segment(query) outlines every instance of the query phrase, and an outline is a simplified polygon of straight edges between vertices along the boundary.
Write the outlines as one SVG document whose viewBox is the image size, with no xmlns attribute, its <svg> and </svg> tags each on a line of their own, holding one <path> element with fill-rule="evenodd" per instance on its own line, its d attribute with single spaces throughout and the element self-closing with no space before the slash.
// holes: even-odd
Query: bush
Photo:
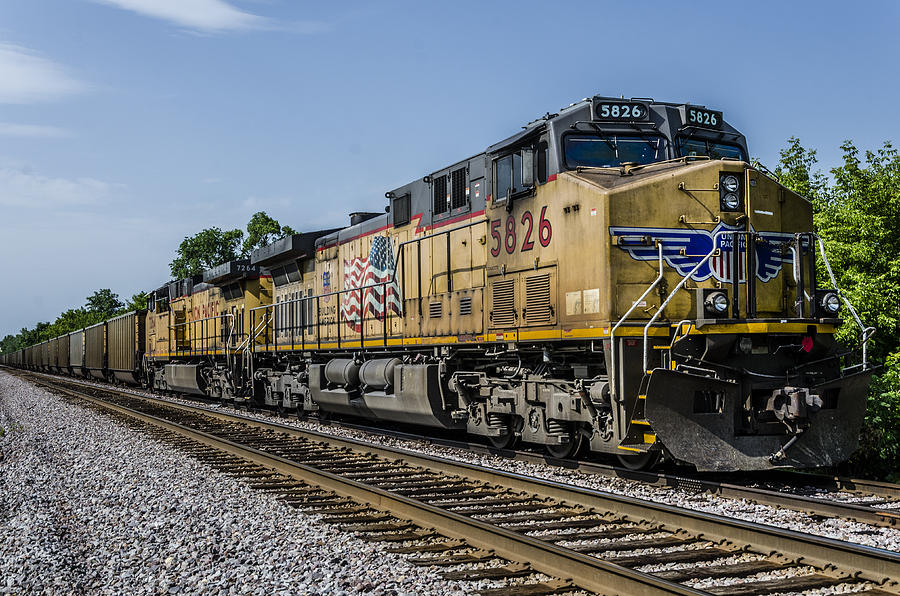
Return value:
<svg viewBox="0 0 900 596">
<path fill-rule="evenodd" d="M 871 363 L 885 365 L 873 379 L 868 398 L 867 413 L 858 451 L 847 464 L 846 472 L 860 476 L 900 480 L 900 338 L 900 156 L 888 141 L 877 152 L 867 151 L 861 160 L 859 151 L 849 140 L 842 144 L 843 164 L 831 170 L 831 179 L 815 169 L 816 153 L 803 148 L 798 138 L 790 138 L 786 149 L 782 150 L 776 173 L 783 184 L 813 201 L 815 228 L 822 239 L 840 288 L 854 306 L 864 324 L 876 328 L 876 334 L 868 344 Z M 837 334 L 840 341 L 851 347 L 859 347 L 859 329 L 845 311 L 845 323 Z M 823 267 L 819 279 L 828 279 Z"/>
</svg>

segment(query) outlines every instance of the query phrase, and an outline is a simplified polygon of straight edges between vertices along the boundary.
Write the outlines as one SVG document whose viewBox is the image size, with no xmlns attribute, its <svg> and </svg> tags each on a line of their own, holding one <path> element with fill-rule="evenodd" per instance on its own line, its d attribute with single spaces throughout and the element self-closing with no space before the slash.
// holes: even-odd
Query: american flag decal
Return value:
<svg viewBox="0 0 900 596">
<path fill-rule="evenodd" d="M 718 255 L 710 258 L 710 265 L 714 277 L 718 280 L 724 282 L 729 282 L 733 280 L 732 272 L 733 264 L 733 238 L 728 236 L 717 238 L 717 246 L 720 250 Z M 747 280 L 746 273 L 746 238 L 740 237 L 738 249 L 741 255 L 738 260 L 739 272 L 738 281 L 745 284 Z"/>
<path fill-rule="evenodd" d="M 344 290 L 364 288 L 360 291 L 352 291 L 344 294 L 341 303 L 341 314 L 347 325 L 356 332 L 360 332 L 363 318 L 370 312 L 379 320 L 385 320 L 385 307 L 395 314 L 400 315 L 402 311 L 399 286 L 394 274 L 394 262 L 391 237 L 374 236 L 369 256 L 344 261 Z"/>
</svg>

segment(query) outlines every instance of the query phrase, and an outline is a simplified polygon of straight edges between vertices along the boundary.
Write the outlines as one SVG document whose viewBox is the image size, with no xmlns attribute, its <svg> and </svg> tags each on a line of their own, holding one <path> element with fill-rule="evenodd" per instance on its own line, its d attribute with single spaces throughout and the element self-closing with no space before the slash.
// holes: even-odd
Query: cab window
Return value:
<svg viewBox="0 0 900 596">
<path fill-rule="evenodd" d="M 522 177 L 522 159 L 520 153 L 514 153 L 495 160 L 495 201 L 501 201 L 524 190 L 521 183 Z"/>
<path fill-rule="evenodd" d="M 666 153 L 665 141 L 660 137 L 630 136 L 607 136 L 580 134 L 565 135 L 564 142 L 564 157 L 566 165 L 570 170 L 579 167 L 618 167 L 625 163 L 648 164 L 665 159 Z"/>
<path fill-rule="evenodd" d="M 718 159 L 727 158 L 747 161 L 743 151 L 739 146 L 729 144 L 714 142 L 706 139 L 690 138 L 680 138 L 678 143 L 680 155 L 684 157 L 705 156 L 711 159 Z"/>
</svg>

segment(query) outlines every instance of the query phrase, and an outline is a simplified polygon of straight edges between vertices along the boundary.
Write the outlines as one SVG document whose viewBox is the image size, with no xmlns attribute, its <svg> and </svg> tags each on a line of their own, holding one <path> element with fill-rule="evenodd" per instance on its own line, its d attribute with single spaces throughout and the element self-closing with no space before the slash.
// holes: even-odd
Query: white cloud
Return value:
<svg viewBox="0 0 900 596">
<path fill-rule="evenodd" d="M 30 137 L 39 138 L 59 138 L 71 136 L 71 132 L 65 129 L 53 126 L 24 124 L 8 123 L 0 122 L 0 136 Z"/>
<path fill-rule="evenodd" d="M 66 73 L 62 67 L 54 62 L 38 55 L 29 49 L 13 44 L 0 42 L 0 103 L 20 104 L 52 100 L 65 96 L 85 91 L 87 86 Z"/>
<path fill-rule="evenodd" d="M 169 21 L 189 29 L 210 32 L 263 28 L 266 24 L 265 18 L 238 9 L 223 0 L 94 0 L 94 1 L 132 11 L 142 15 Z"/>
<path fill-rule="evenodd" d="M 57 207 L 82 206 L 100 203 L 109 199 L 113 191 L 121 186 L 86 177 L 72 179 L 47 176 L 35 172 L 30 166 L 13 164 L 0 164 L 0 205 L 10 207 L 22 207 L 32 209 L 39 209 Z"/>
</svg>

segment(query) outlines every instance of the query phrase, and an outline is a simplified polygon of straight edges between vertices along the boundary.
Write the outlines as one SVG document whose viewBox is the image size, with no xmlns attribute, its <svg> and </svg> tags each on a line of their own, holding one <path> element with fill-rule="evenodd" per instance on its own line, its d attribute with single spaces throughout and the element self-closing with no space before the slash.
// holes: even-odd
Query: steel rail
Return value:
<svg viewBox="0 0 900 596">
<path fill-rule="evenodd" d="M 881 527 L 900 527 L 900 509 L 881 509 L 858 503 L 836 501 L 736 483 L 700 477 L 630 469 L 591 461 L 568 459 L 559 459 L 529 451 L 500 449 L 476 442 L 451 439 L 338 421 L 329 423 L 344 428 L 407 440 L 417 441 L 525 462 L 555 466 L 580 472 L 652 485 L 714 494 L 725 498 L 747 500 L 767 506 L 785 508 L 812 515 L 840 518 Z M 800 483 L 828 490 L 854 492 L 865 495 L 879 496 L 889 499 L 900 499 L 900 485 L 868 480 L 828 476 L 788 470 L 770 470 L 756 481 L 763 482 L 782 482 L 788 485 Z M 105 388 L 105 390 L 131 396 L 136 394 Z M 69 382 L 92 386 L 80 380 L 65 379 Z M 233 414 L 246 421 L 253 418 Z M 44 376 L 45 372 L 28 374 Z M 296 428 L 282 425 L 278 428 Z M 47 374 L 49 378 L 59 378 Z M 200 410 L 209 411 L 200 406 Z"/>
<path fill-rule="evenodd" d="M 335 493 L 389 512 L 452 538 L 458 538 L 475 547 L 491 551 L 504 558 L 529 565 L 537 571 L 571 581 L 579 587 L 596 592 L 641 595 L 669 594 L 700 595 L 704 592 L 608 562 L 550 543 L 375 487 L 244 445 L 92 396 L 70 388 L 63 391 L 107 409 L 165 429 L 274 470 L 296 479 L 312 483 Z M 128 395 L 133 399 L 147 400 L 138 396 Z M 219 416 L 226 421 L 234 417 Z M 165 405 L 178 408 L 178 403 Z"/>
<path fill-rule="evenodd" d="M 385 459 L 500 486 L 515 491 L 525 491 L 586 508 L 613 511 L 624 516 L 683 530 L 709 541 L 750 546 L 761 553 L 775 553 L 823 568 L 839 570 L 879 584 L 900 581 L 900 553 L 893 552 L 731 518 L 565 484 L 405 450 L 265 421 L 246 416 L 164 401 L 167 407 L 232 422 L 239 421 L 250 426 L 318 441 L 333 447 L 363 451 Z M 498 537 L 496 546 L 483 546 L 511 559 L 541 565 L 544 572 L 558 577 L 562 573 L 587 589 L 604 591 L 610 586 L 590 583 L 590 575 L 613 573 L 633 589 L 647 585 L 649 576 L 608 564 L 590 572 L 573 570 L 558 565 L 576 566 L 589 563 L 580 557 L 546 551 L 546 545 L 512 542 L 521 536 L 504 530 Z M 321 471 L 311 470 L 328 483 L 336 482 L 334 491 L 355 498 L 370 497 L 373 507 L 398 506 L 405 515 L 414 515 L 419 504 L 378 489 L 371 489 Z M 461 537 L 469 537 L 471 531 L 478 542 L 489 540 L 491 532 L 474 520 L 454 514 L 444 522 L 440 518 L 448 513 L 426 505 L 421 522 Z M 281 465 L 293 465 L 289 461 L 251 449 L 257 457 L 272 457 Z M 162 400 L 124 393 L 129 398 L 154 403 Z M 121 393 L 100 387 L 92 388 L 106 392 Z M 600 560 L 587 557 L 591 565 Z M 549 559 L 555 567 L 544 566 Z M 614 589 L 626 592 L 620 584 Z M 539 560 L 544 551 L 548 559 Z M 588 583 L 581 584 L 583 574 Z"/>
<path fill-rule="evenodd" d="M 834 476 L 808 473 L 803 471 L 788 470 L 777 470 L 776 477 L 783 478 L 785 483 L 801 482 L 814 486 L 831 490 L 840 490 L 881 496 L 887 498 L 900 499 L 900 485 L 886 482 L 848 477 Z"/>
<path fill-rule="evenodd" d="M 530 451 L 497 448 L 477 442 L 455 440 L 344 422 L 330 422 L 343 428 L 414 441 L 424 441 L 436 445 L 466 450 L 476 453 L 501 457 L 507 459 L 554 466 L 584 473 L 660 486 L 715 494 L 725 498 L 750 500 L 759 504 L 785 508 L 814 515 L 840 518 L 883 527 L 900 527 L 900 509 L 879 509 L 863 504 L 836 501 L 716 480 L 710 478 L 631 469 L 592 461 L 573 459 L 560 459 Z M 754 481 L 766 482 L 777 481 L 790 485 L 799 483 L 829 490 L 854 492 L 891 499 L 900 499 L 900 485 L 876 481 L 820 475 L 788 470 L 770 470 Z"/>
</svg>

